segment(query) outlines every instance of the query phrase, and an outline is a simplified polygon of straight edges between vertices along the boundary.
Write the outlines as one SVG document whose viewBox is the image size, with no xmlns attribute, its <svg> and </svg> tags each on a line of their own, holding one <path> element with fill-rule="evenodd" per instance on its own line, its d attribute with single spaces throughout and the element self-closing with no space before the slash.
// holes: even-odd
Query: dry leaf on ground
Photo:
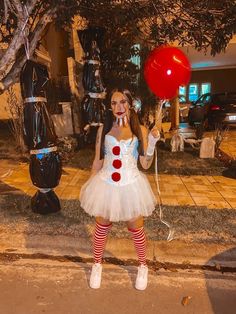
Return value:
<svg viewBox="0 0 236 314">
<path fill-rule="evenodd" d="M 183 306 L 184 306 L 188 305 L 192 297 L 190 296 L 185 296 L 184 298 L 183 296 L 182 302 L 181 302 Z"/>
</svg>

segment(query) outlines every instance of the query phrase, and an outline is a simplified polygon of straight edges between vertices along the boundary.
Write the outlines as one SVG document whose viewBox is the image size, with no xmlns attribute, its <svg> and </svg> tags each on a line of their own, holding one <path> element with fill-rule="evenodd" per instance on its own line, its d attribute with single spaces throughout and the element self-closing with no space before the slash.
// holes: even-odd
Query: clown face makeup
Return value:
<svg viewBox="0 0 236 314">
<path fill-rule="evenodd" d="M 119 92 L 114 92 L 114 93 L 111 98 L 111 108 L 114 116 L 115 116 L 117 124 L 120 126 L 126 126 L 129 120 L 129 104 L 128 99 L 123 93 Z"/>
</svg>

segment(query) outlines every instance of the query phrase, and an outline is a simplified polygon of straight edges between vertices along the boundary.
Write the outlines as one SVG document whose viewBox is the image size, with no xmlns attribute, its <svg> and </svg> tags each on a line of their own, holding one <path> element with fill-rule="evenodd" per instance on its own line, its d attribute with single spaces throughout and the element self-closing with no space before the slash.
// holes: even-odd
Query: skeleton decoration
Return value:
<svg viewBox="0 0 236 314">
<path fill-rule="evenodd" d="M 102 124 L 105 112 L 104 98 L 106 97 L 106 93 L 103 84 L 100 73 L 100 47 L 101 47 L 104 34 L 104 29 L 97 27 L 92 27 L 87 29 L 78 31 L 78 35 L 83 49 L 85 53 L 84 61 L 83 76 L 82 80 L 85 93 L 85 95 L 82 101 L 82 115 L 83 121 L 85 125 L 84 129 L 87 130 L 91 126 L 98 126 Z"/>
<path fill-rule="evenodd" d="M 178 133 L 176 133 L 176 135 L 175 133 L 171 139 L 171 152 L 185 151 L 184 150 L 184 140 L 183 135 L 182 135 Z"/>
<path fill-rule="evenodd" d="M 49 80 L 46 66 L 42 65 L 30 60 L 27 60 L 21 72 L 20 80 L 21 84 L 21 92 L 24 103 L 24 137 L 25 143 L 30 151 L 30 165 L 29 169 L 32 182 L 38 189 L 38 190 L 31 200 L 31 206 L 34 213 L 46 214 L 59 211 L 60 209 L 60 203 L 58 198 L 53 190 L 59 183 L 61 175 L 61 161 L 56 145 L 56 137 L 53 124 L 46 106 L 47 101 L 45 92 L 48 80 Z"/>
</svg>

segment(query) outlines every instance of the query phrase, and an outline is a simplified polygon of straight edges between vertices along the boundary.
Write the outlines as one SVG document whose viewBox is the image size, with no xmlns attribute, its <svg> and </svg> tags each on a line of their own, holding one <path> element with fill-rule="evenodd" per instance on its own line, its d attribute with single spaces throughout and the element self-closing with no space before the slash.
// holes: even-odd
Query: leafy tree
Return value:
<svg viewBox="0 0 236 314">
<path fill-rule="evenodd" d="M 89 26 L 101 26 L 107 29 L 102 52 L 105 83 L 114 82 L 118 76 L 126 83 L 134 80 L 138 70 L 130 61 L 131 56 L 137 53 L 142 55 L 142 60 L 144 60 L 150 49 L 158 45 L 176 42 L 180 45 L 190 45 L 199 50 L 210 48 L 212 56 L 225 50 L 236 29 L 236 5 L 234 0 L 152 0 L 72 0 L 0 0 L 0 41 L 8 45 L 0 60 L 0 92 L 5 90 L 17 80 L 20 70 L 26 59 L 24 44 L 27 37 L 29 45 L 29 52 L 31 56 L 47 25 L 52 21 L 61 26 L 70 25 L 74 14 L 78 14 L 87 19 Z M 139 42 L 143 48 L 139 51 L 135 50 L 133 46 Z"/>
</svg>

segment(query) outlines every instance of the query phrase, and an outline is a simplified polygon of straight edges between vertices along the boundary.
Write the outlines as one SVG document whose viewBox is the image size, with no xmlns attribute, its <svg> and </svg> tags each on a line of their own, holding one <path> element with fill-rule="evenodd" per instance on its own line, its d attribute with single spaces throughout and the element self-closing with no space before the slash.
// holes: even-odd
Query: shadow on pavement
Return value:
<svg viewBox="0 0 236 314">
<path fill-rule="evenodd" d="M 236 290 L 236 282 L 235 278 L 236 266 L 236 247 L 233 248 L 212 257 L 207 264 L 214 264 L 217 271 L 213 272 L 205 272 L 206 286 L 209 298 L 212 308 L 212 313 L 217 314 L 234 314 L 236 311 L 236 300 L 235 296 Z"/>
</svg>

